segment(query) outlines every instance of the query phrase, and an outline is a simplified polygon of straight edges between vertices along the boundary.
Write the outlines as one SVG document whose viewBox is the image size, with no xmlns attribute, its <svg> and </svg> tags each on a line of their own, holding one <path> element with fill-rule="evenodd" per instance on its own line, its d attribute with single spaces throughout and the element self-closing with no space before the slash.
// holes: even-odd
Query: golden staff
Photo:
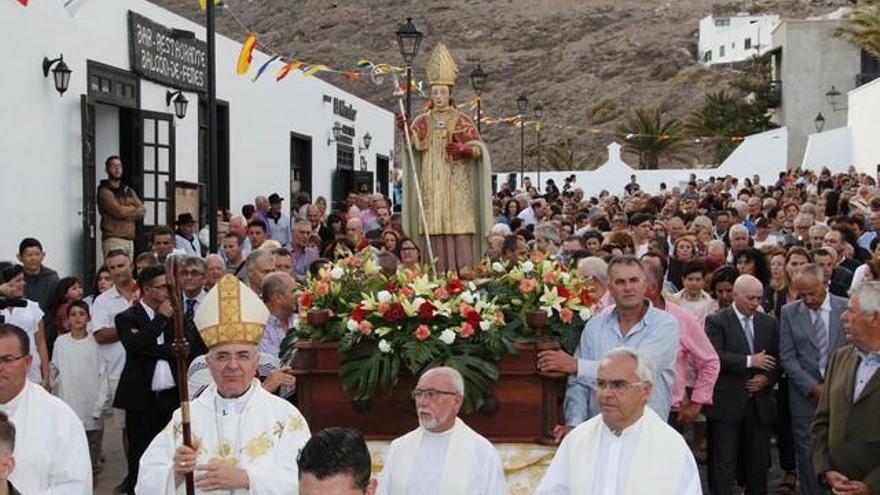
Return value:
<svg viewBox="0 0 880 495">
<path fill-rule="evenodd" d="M 193 446 L 191 430 L 191 424 L 187 375 L 188 371 L 188 358 L 190 350 L 189 344 L 184 335 L 184 327 L 182 307 L 182 290 L 179 282 L 180 272 L 175 255 L 169 255 L 166 261 L 166 277 L 168 285 L 169 296 L 174 312 L 173 322 L 175 339 L 172 344 L 177 372 L 180 404 L 183 444 L 191 448 Z M 185 476 L 186 495 L 191 495 L 195 494 L 193 472 L 189 472 Z"/>
</svg>

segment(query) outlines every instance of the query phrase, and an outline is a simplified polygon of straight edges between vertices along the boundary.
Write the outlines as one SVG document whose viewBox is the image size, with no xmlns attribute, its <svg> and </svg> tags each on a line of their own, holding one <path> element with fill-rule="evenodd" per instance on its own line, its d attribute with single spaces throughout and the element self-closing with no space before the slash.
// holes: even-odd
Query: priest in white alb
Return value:
<svg viewBox="0 0 880 495">
<path fill-rule="evenodd" d="M 629 348 L 618 348 L 607 351 L 600 363 L 594 388 L 600 414 L 579 425 L 564 438 L 534 495 L 700 495 L 702 491 L 697 466 L 692 454 L 682 437 L 646 405 L 651 394 L 653 378 L 652 366 L 646 358 Z"/>
<path fill-rule="evenodd" d="M 420 427 L 392 442 L 387 453 L 377 495 L 507 495 L 506 482 L 499 454 L 489 441 L 467 426 L 457 415 L 463 402 L 464 384 L 462 377 L 456 370 L 446 367 L 437 367 L 429 370 L 422 375 L 412 394 L 416 404 Z"/>
<path fill-rule="evenodd" d="M 0 325 L 0 362 L 3 368 L 3 378 L 0 382 L 0 409 L 15 427 L 14 469 L 9 479 L 22 494 L 47 495 L 91 495 L 93 491 L 92 484 L 92 469 L 86 436 L 83 424 L 71 408 L 60 399 L 51 395 L 40 385 L 28 380 L 28 371 L 32 364 L 32 358 L 29 347 L 30 339 L 25 331 L 15 325 L 4 323 Z"/>
<path fill-rule="evenodd" d="M 208 294 L 195 313 L 194 321 L 208 349 L 207 362 L 214 383 L 190 404 L 193 449 L 182 445 L 181 410 L 175 411 L 170 424 L 155 438 L 141 458 L 136 493 L 155 495 L 185 494 L 184 475 L 194 473 L 196 494 L 219 493 L 234 495 L 298 495 L 297 454 L 310 437 L 308 425 L 298 410 L 288 402 L 265 391 L 255 377 L 258 361 L 258 344 L 269 313 L 259 297 L 232 275 L 226 275 Z"/>
</svg>

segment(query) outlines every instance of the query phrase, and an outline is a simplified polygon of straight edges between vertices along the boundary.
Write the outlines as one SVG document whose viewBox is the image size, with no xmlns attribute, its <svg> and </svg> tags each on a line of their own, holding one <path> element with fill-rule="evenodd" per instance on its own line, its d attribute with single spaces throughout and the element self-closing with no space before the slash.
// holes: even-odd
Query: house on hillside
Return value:
<svg viewBox="0 0 880 495">
<path fill-rule="evenodd" d="M 707 16 L 700 21 L 699 30 L 698 52 L 699 62 L 705 66 L 722 65 L 736 65 L 766 52 L 771 42 L 771 32 L 780 21 L 780 17 L 776 15 L 751 15 L 747 13 L 739 13 L 731 16 Z"/>
</svg>

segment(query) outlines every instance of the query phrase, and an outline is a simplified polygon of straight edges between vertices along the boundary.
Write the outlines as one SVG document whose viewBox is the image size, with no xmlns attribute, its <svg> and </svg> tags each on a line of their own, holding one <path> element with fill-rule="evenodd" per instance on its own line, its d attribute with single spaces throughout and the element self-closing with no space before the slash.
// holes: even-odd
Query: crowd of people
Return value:
<svg viewBox="0 0 880 495">
<path fill-rule="evenodd" d="M 778 450 L 782 488 L 803 493 L 880 494 L 880 451 L 876 445 L 880 396 L 880 268 L 880 199 L 873 178 L 855 173 L 833 175 L 825 170 L 784 172 L 775 184 L 762 184 L 758 177 L 696 180 L 651 193 L 641 190 L 635 176 L 621 194 L 585 190 L 572 175 L 561 188 L 548 179 L 541 191 L 525 177 L 521 185 L 503 184 L 494 199 L 496 222 L 488 236 L 482 263 L 517 263 L 538 250 L 579 271 L 596 288 L 597 310 L 586 326 L 575 354 L 543 351 L 536 365 L 543 371 L 569 374 L 564 417 L 554 433 L 562 445 L 536 493 L 701 493 L 703 483 L 716 495 L 732 494 L 738 484 L 750 494 L 767 493 L 772 445 Z M 281 341 L 296 324 L 298 288 L 328 262 L 370 249 L 385 272 L 426 270 L 421 239 L 407 238 L 390 200 L 380 194 L 352 193 L 333 210 L 324 198 L 298 194 L 287 208 L 281 195 L 258 196 L 238 213 L 218 212 L 215 252 L 208 252 L 212 234 L 188 213 L 179 214 L 174 226 L 153 226 L 145 249 L 136 253 L 135 232 L 145 212 L 136 193 L 122 182 L 122 162 L 110 156 L 98 194 L 104 263 L 90 288 L 75 276 L 62 277 L 44 264 L 46 253 L 37 237 L 21 240 L 16 261 L 0 265 L 0 342 L 0 413 L 0 468 L 13 430 L 15 468 L 0 471 L 24 493 L 91 493 L 92 478 L 101 472 L 104 422 L 113 421 L 123 430 L 128 473 L 117 493 L 176 493 L 186 474 L 196 471 L 196 487 L 202 491 L 250 489 L 252 493 L 294 493 L 298 477 L 301 493 L 327 493 L 334 483 L 351 484 L 357 493 L 506 493 L 503 470 L 493 446 L 458 418 L 465 384 L 455 369 L 441 368 L 424 373 L 413 393 L 422 427 L 392 443 L 379 485 L 364 473 L 363 440 L 354 430 L 333 429 L 311 436 L 304 419 L 288 401 L 297 386 L 290 362 L 281 362 Z M 190 346 L 188 376 L 179 377 L 172 348 L 174 310 L 164 265 L 170 255 L 177 261 L 184 336 Z M 179 383 L 186 379 L 200 425 L 198 446 L 180 447 Z M 233 301 L 241 308 L 234 321 L 218 308 Z M 574 469 L 573 459 L 597 459 L 584 470 Z M 707 479 L 699 480 L 697 464 L 706 464 Z M 334 451 L 347 452 L 347 462 L 332 456 Z M 465 448 L 469 455 L 446 455 Z"/>
</svg>

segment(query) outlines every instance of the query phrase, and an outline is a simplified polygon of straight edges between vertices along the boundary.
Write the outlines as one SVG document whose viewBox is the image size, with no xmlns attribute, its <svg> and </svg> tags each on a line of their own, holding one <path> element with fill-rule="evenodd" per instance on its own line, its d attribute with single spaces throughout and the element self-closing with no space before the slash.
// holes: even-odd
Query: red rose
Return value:
<svg viewBox="0 0 880 495">
<path fill-rule="evenodd" d="M 465 319 L 469 324 L 475 328 L 479 327 L 479 322 L 480 324 L 481 318 L 480 313 L 474 310 L 466 312 Z"/>
<path fill-rule="evenodd" d="M 313 297 L 310 292 L 304 292 L 299 299 L 299 304 L 302 308 L 306 308 L 306 309 L 310 308 L 313 304 Z"/>
<path fill-rule="evenodd" d="M 393 293 L 397 288 L 397 286 L 395 282 L 388 282 L 386 285 L 385 290 L 386 290 Z"/>
<path fill-rule="evenodd" d="M 361 322 L 364 318 L 365 317 L 365 313 L 364 309 L 360 306 L 358 306 L 352 314 L 351 319 L 357 322 Z"/>
<path fill-rule="evenodd" d="M 414 336 L 420 341 L 423 341 L 429 338 L 431 334 L 429 327 L 423 324 L 418 326 L 414 332 Z"/>
<path fill-rule="evenodd" d="M 580 301 L 582 305 L 587 306 L 592 306 L 594 303 L 590 292 L 588 288 L 583 288 L 580 293 Z"/>
<path fill-rule="evenodd" d="M 450 294 L 455 295 L 460 293 L 464 291 L 465 287 L 463 283 L 460 279 L 456 278 L 452 278 L 447 282 L 446 287 L 447 290 Z"/>
<path fill-rule="evenodd" d="M 558 295 L 566 301 L 568 301 L 569 300 L 571 296 L 571 292 L 566 288 L 565 287 L 561 285 L 557 287 Z"/>
<path fill-rule="evenodd" d="M 431 303 L 426 301 L 421 304 L 418 309 L 418 314 L 421 319 L 431 321 L 434 317 L 434 313 L 435 307 Z"/>
<path fill-rule="evenodd" d="M 386 321 L 393 323 L 403 320 L 406 316 L 404 308 L 401 304 L 396 302 L 390 304 L 388 309 L 382 314 Z"/>
</svg>

